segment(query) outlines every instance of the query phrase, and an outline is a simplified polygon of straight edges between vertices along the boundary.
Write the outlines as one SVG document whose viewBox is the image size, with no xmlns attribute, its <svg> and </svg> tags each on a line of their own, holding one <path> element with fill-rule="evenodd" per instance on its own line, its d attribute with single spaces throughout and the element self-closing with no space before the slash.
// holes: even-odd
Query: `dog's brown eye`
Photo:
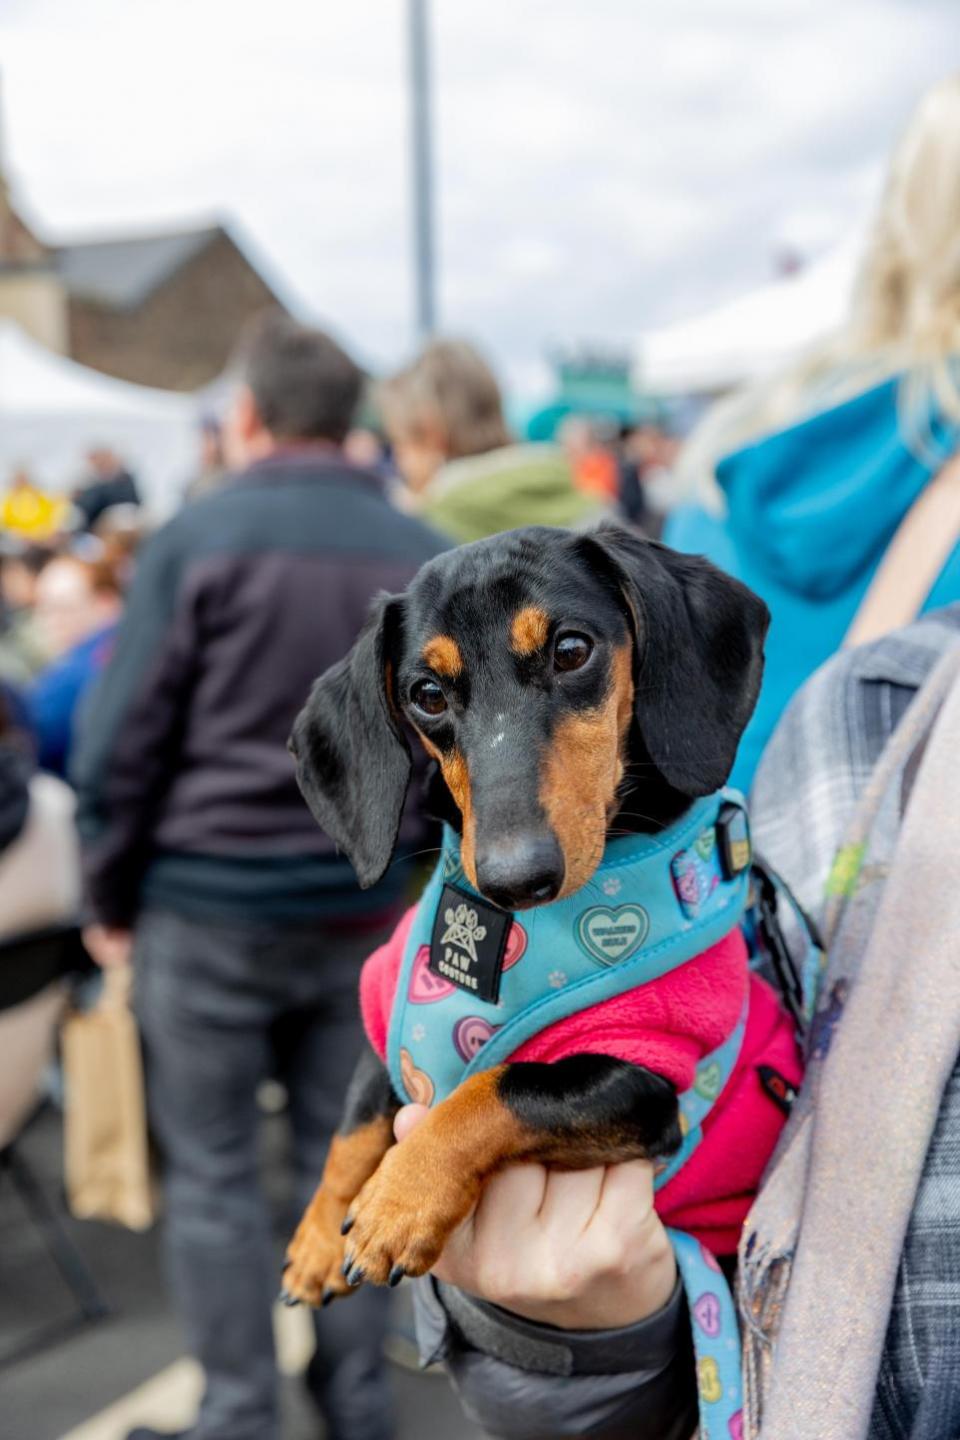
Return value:
<svg viewBox="0 0 960 1440">
<path fill-rule="evenodd" d="M 423 680 L 414 684 L 410 693 L 412 703 L 425 714 L 431 716 L 436 716 L 446 711 L 447 703 L 442 689 L 435 681 Z"/>
<path fill-rule="evenodd" d="M 564 672 L 580 669 L 587 662 L 594 648 L 590 639 L 582 634 L 571 632 L 564 632 L 557 636 L 554 647 L 554 669 Z"/>
</svg>

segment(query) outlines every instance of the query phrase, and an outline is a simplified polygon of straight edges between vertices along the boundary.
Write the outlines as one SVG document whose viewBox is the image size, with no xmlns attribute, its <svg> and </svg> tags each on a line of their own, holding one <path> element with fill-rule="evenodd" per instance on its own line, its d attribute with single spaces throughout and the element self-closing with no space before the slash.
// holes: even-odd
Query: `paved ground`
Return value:
<svg viewBox="0 0 960 1440">
<path fill-rule="evenodd" d="M 182 1343 L 164 1291 L 157 1230 L 141 1237 L 112 1226 L 66 1221 L 112 1309 L 109 1318 L 58 1339 L 55 1345 L 0 1370 L 0 1438 L 13 1440 L 120 1440 L 134 1423 L 152 1423 L 175 1428 L 188 1422 L 200 1379 L 183 1356 Z M 40 1327 L 70 1318 L 71 1300 L 6 1176 L 0 1175 L 0 1357 Z M 480 1433 L 465 1420 L 442 1374 L 421 1375 L 393 1365 L 398 1440 L 481 1440 Z M 322 1427 L 303 1397 L 297 1376 L 309 1354 L 309 1333 L 300 1310 L 278 1313 L 280 1360 L 288 1375 L 284 1382 L 285 1440 L 321 1440 Z M 36 1120 L 21 1144 L 23 1153 L 50 1196 L 59 1195 L 60 1129 L 58 1114 L 50 1109 Z M 271 1161 L 267 1172 L 275 1178 L 284 1168 L 274 1162 L 283 1149 L 279 1121 L 270 1121 L 264 1142 Z M 402 1352 L 409 1324 L 403 1286 L 397 1296 L 396 1344 Z"/>
</svg>

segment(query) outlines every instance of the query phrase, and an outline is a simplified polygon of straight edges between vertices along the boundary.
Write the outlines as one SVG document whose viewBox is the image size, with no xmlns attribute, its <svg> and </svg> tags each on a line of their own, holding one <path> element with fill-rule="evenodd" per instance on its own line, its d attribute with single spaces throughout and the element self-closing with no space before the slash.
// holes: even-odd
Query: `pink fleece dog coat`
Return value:
<svg viewBox="0 0 960 1440">
<path fill-rule="evenodd" d="M 701 800 L 674 826 L 657 837 L 637 836 L 611 841 L 594 879 L 573 897 L 523 914 L 518 922 L 485 904 L 463 877 L 456 837 L 447 832 L 442 860 L 418 905 L 406 913 L 390 940 L 367 959 L 360 980 L 363 1022 L 374 1050 L 388 1063 L 397 1093 L 429 1104 L 444 1097 L 470 1071 L 501 1060 L 550 1062 L 587 1052 L 642 1065 L 672 1082 L 681 1098 L 681 1123 L 688 1131 L 683 1152 L 661 1177 L 655 1205 L 665 1224 L 694 1236 L 716 1254 L 730 1254 L 786 1117 L 757 1074 L 762 1065 L 798 1088 L 802 1072 L 792 1023 L 767 983 L 751 972 L 739 922 L 745 906 L 749 847 L 740 850 L 736 871 L 723 852 L 723 817 L 742 804 L 732 793 Z"/>
</svg>

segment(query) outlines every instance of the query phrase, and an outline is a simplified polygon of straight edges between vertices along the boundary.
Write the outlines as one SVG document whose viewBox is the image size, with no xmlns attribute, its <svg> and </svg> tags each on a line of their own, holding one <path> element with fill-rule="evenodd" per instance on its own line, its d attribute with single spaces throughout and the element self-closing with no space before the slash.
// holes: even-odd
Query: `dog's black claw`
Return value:
<svg viewBox="0 0 960 1440">
<path fill-rule="evenodd" d="M 298 1306 L 300 1304 L 300 1300 L 289 1292 L 285 1288 L 280 1291 L 278 1298 L 286 1307 L 291 1308 Z"/>
<path fill-rule="evenodd" d="M 351 1254 L 347 1253 L 345 1256 L 341 1266 L 341 1274 L 347 1279 L 354 1262 Z"/>
<path fill-rule="evenodd" d="M 342 1222 L 340 1231 L 341 1235 L 346 1236 L 352 1228 L 354 1224 L 354 1216 L 347 1215 Z"/>
<path fill-rule="evenodd" d="M 321 1300 L 321 1307 L 326 1308 L 336 1298 L 337 1292 L 328 1286 L 323 1289 Z"/>
<path fill-rule="evenodd" d="M 292 1259 L 288 1258 L 284 1261 L 281 1270 L 281 1274 L 285 1274 L 292 1264 Z"/>
<path fill-rule="evenodd" d="M 406 1273 L 405 1268 L 399 1263 L 394 1265 L 390 1272 L 388 1279 L 388 1283 L 390 1287 L 396 1287 L 404 1277 Z"/>
<path fill-rule="evenodd" d="M 348 1285 L 354 1288 L 358 1286 L 365 1277 L 365 1271 L 362 1266 L 354 1265 L 350 1270 L 346 1277 Z"/>
</svg>

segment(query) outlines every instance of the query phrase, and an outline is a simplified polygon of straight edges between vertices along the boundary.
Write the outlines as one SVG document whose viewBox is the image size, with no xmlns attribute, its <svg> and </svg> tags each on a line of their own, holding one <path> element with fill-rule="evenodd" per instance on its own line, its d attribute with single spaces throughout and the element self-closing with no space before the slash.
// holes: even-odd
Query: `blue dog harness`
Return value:
<svg viewBox="0 0 960 1440">
<path fill-rule="evenodd" d="M 522 922 L 488 904 L 465 879 L 456 834 L 446 830 L 441 858 L 421 897 L 405 947 L 390 1020 L 386 1060 L 398 1095 L 427 1104 L 444 1099 L 468 1076 L 505 1061 L 529 1038 L 568 1016 L 659 979 L 720 941 L 740 923 L 749 901 L 751 853 L 743 798 L 732 790 L 700 799 L 677 823 L 661 833 L 611 839 L 593 879 L 573 896 L 523 913 Z M 703 1440 L 741 1440 L 740 1338 L 732 1296 L 715 1257 L 691 1235 L 669 1230 L 692 1318 Z M 682 1145 L 661 1168 L 655 1182 L 658 1189 L 676 1174 L 702 1139 L 702 1124 L 732 1074 L 739 1055 L 746 1022 L 746 1005 L 735 1027 L 719 1047 L 700 1061 L 692 1087 L 679 1098 Z"/>
</svg>

